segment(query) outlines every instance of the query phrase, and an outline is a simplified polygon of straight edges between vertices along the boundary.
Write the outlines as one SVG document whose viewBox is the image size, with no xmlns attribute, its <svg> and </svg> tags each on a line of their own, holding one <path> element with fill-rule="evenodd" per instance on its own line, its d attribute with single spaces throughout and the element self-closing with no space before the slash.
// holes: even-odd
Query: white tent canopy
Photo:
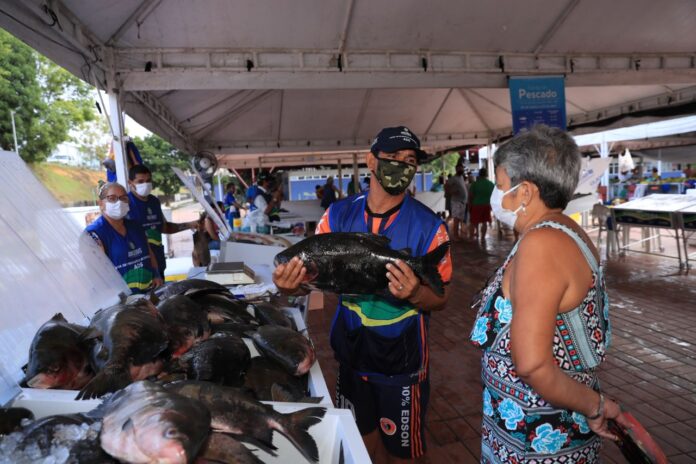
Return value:
<svg viewBox="0 0 696 464">
<path fill-rule="evenodd" d="M 669 107 L 683 107 L 696 103 L 696 3 L 691 0 L 618 0 L 610 2 L 599 0 L 490 0 L 485 2 L 442 0 L 292 0 L 205 0 L 0 0 L 0 25 L 75 74 L 118 95 L 125 111 L 139 123 L 181 148 L 192 151 L 205 149 L 219 155 L 253 155 L 327 153 L 350 153 L 367 150 L 372 137 L 382 126 L 404 124 L 421 136 L 425 146 L 432 151 L 469 143 L 483 143 L 511 134 L 511 119 L 507 80 L 510 75 L 566 75 L 567 118 L 571 126 L 608 121 L 623 124 L 617 117 Z"/>
</svg>

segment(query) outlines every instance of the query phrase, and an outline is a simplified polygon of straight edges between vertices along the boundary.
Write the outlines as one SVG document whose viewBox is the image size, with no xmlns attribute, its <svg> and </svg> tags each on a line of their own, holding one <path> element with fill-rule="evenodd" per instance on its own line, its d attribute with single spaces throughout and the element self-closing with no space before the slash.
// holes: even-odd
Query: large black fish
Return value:
<svg viewBox="0 0 696 464">
<path fill-rule="evenodd" d="M 310 341 L 303 335 L 291 329 L 284 327 L 270 325 L 266 325 L 259 328 L 257 331 L 250 334 L 253 341 L 258 350 L 265 355 L 273 359 L 282 365 L 288 373 L 298 376 L 305 374 L 310 370 L 316 359 L 315 351 Z"/>
<path fill-rule="evenodd" d="M 276 361 L 270 358 L 263 356 L 253 357 L 244 378 L 244 386 L 253 391 L 256 397 L 260 401 L 269 401 L 302 402 L 315 403 L 319 402 L 323 398 L 316 398 L 308 397 L 307 384 L 307 376 L 295 376 L 287 372 L 285 368 Z"/>
<path fill-rule="evenodd" d="M 79 389 L 85 386 L 93 377 L 93 372 L 89 362 L 89 343 L 80 338 L 86 327 L 68 323 L 62 314 L 58 313 L 40 327 L 32 340 L 29 352 L 29 360 L 26 371 L 25 379 L 28 386 L 34 388 Z"/>
<path fill-rule="evenodd" d="M 308 408 L 293 413 L 283 414 L 276 411 L 270 406 L 259 402 L 247 393 L 239 389 L 221 386 L 207 382 L 183 381 L 165 385 L 166 389 L 200 401 L 207 407 L 211 414 L 211 426 L 214 432 L 220 432 L 238 436 L 240 440 L 252 442 L 271 452 L 277 448 L 272 443 L 273 429 L 282 434 L 308 459 L 313 462 L 318 462 L 318 449 L 312 436 L 307 432 L 308 428 L 320 422 L 326 412 L 326 408 L 318 407 Z"/>
<path fill-rule="evenodd" d="M 249 349 L 246 344 L 239 336 L 225 336 L 212 338 L 201 342 L 193 347 L 178 359 L 172 362 L 174 369 L 187 373 L 187 379 L 208 381 L 230 386 L 241 386 L 245 372 L 249 366 L 251 358 Z"/>
<path fill-rule="evenodd" d="M 250 450 L 239 441 L 231 436 L 220 433 L 211 433 L 203 449 L 199 454 L 197 463 L 202 462 L 233 464 L 263 464 L 263 462 Z"/>
<path fill-rule="evenodd" d="M 268 302 L 254 302 L 256 303 L 251 303 L 256 317 L 263 325 L 276 325 L 293 329 L 295 329 L 295 325 L 293 320 L 288 314 L 280 308 Z"/>
<path fill-rule="evenodd" d="M 180 281 L 171 283 L 156 289 L 154 293 L 156 297 L 162 300 L 175 295 L 186 294 L 198 292 L 219 292 L 229 294 L 229 290 L 225 287 L 215 282 L 202 279 L 187 279 Z"/>
<path fill-rule="evenodd" d="M 236 299 L 230 295 L 218 294 L 211 294 L 203 292 L 199 292 L 190 295 L 190 298 L 202 307 L 207 314 L 208 319 L 212 324 L 231 323 L 241 325 L 258 325 L 258 321 L 247 311 L 248 302 Z"/>
<path fill-rule="evenodd" d="M 276 265 L 286 263 L 296 256 L 302 260 L 307 270 L 306 279 L 307 283 L 319 289 L 332 291 L 341 294 L 376 294 L 388 292 L 388 282 L 386 265 L 402 259 L 421 280 L 441 296 L 444 292 L 444 286 L 437 268 L 450 246 L 449 242 L 444 243 L 431 252 L 421 257 L 412 257 L 410 249 L 394 250 L 389 247 L 390 239 L 384 236 L 367 233 L 357 233 L 337 232 L 339 233 L 321 234 L 307 238 L 278 254 L 275 258 Z"/>
<path fill-rule="evenodd" d="M 184 295 L 174 295 L 159 303 L 157 307 L 166 324 L 169 338 L 169 349 L 173 357 L 177 357 L 186 352 L 199 341 L 207 339 L 210 335 L 211 329 L 207 313 L 200 305 L 190 298 Z"/>
<path fill-rule="evenodd" d="M 102 428 L 100 437 L 101 447 L 111 455 L 124 462 L 143 464 L 157 462 L 175 464 L 185 464 L 193 461 L 207 439 L 210 431 L 210 413 L 200 401 L 173 393 L 152 382 L 142 381 L 132 384 L 111 396 L 91 414 L 102 418 Z"/>
<path fill-rule="evenodd" d="M 140 380 L 160 373 L 164 365 L 163 354 L 168 347 L 167 327 L 162 317 L 149 300 L 140 299 L 128 304 L 120 304 L 98 311 L 92 320 L 84 338 L 100 338 L 102 343 L 101 350 L 95 357 L 100 361 L 105 361 L 103 367 L 91 381 L 77 394 L 77 399 L 88 399 L 98 397 L 106 393 L 115 391 L 126 386 L 133 381 Z"/>
</svg>

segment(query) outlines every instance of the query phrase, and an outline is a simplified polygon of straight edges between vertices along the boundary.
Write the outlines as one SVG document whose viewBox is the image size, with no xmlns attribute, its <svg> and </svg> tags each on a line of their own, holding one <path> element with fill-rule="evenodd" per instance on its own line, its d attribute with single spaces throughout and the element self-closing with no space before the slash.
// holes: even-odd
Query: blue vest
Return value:
<svg viewBox="0 0 696 464">
<path fill-rule="evenodd" d="M 389 295 L 340 295 L 338 307 L 333 320 L 330 338 L 337 360 L 371 381 L 397 385 L 416 383 L 427 378 L 428 358 L 427 336 L 428 328 L 428 315 L 406 301 L 398 300 Z M 431 210 L 406 194 L 396 219 L 380 233 L 391 239 L 390 247 L 395 250 L 410 248 L 413 256 L 424 256 L 443 222 Z M 361 193 L 333 203 L 327 212 L 331 232 L 370 232 L 365 219 L 366 193 Z"/>
<path fill-rule="evenodd" d="M 133 293 L 145 293 L 151 286 L 154 273 L 151 266 L 146 235 L 141 227 L 136 222 L 125 219 L 126 233 L 125 237 L 118 233 L 101 215 L 99 218 L 85 229 L 94 239 L 101 243 L 107 256 L 124 279 Z"/>
<path fill-rule="evenodd" d="M 159 272 L 162 276 L 166 267 L 166 259 L 164 251 L 162 232 L 165 220 L 161 207 L 160 199 L 150 194 L 144 202 L 137 198 L 132 191 L 128 193 L 130 209 L 127 218 L 139 224 L 144 230 L 151 248 L 158 263 Z"/>
<path fill-rule="evenodd" d="M 263 196 L 268 204 L 272 198 L 270 193 L 262 191 L 257 185 L 250 187 L 247 193 L 247 199 L 249 199 L 249 191 L 253 193 L 250 200 L 249 200 L 250 204 L 249 211 L 254 211 L 258 209 L 255 204 L 255 199 L 259 196 Z"/>
<path fill-rule="evenodd" d="M 248 187 L 246 194 L 246 199 L 253 207 L 253 202 L 256 197 L 258 193 L 258 185 L 254 184 Z"/>
<path fill-rule="evenodd" d="M 239 218 L 240 214 L 234 205 L 236 199 L 233 194 L 227 192 L 224 199 L 224 204 L 226 208 L 225 211 L 225 216 L 228 221 L 230 221 L 234 218 Z"/>
</svg>

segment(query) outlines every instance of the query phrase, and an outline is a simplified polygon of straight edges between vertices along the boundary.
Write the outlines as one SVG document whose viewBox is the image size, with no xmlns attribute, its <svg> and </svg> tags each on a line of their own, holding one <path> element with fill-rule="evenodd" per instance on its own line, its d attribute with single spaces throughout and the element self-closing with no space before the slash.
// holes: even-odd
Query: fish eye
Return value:
<svg viewBox="0 0 696 464">
<path fill-rule="evenodd" d="M 48 372 L 51 373 L 56 373 L 60 371 L 60 365 L 50 365 L 48 368 Z"/>
</svg>

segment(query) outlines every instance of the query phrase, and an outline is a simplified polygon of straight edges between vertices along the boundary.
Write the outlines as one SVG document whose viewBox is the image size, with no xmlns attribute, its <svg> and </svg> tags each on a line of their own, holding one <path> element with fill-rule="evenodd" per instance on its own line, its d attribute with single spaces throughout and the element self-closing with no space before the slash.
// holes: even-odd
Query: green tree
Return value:
<svg viewBox="0 0 696 464">
<path fill-rule="evenodd" d="M 443 155 L 439 158 L 435 159 L 430 162 L 423 165 L 423 170 L 426 172 L 432 172 L 434 181 L 441 175 L 443 174 L 448 177 L 454 174 L 456 169 L 455 168 L 460 156 L 457 152 L 452 152 Z M 444 161 L 444 171 L 443 168 L 443 159 Z"/>
<path fill-rule="evenodd" d="M 173 171 L 171 167 L 178 167 L 185 170 L 189 165 L 189 157 L 183 152 L 177 149 L 161 138 L 155 135 L 149 135 L 144 138 L 134 138 L 133 141 L 138 149 L 144 164 L 151 170 L 152 174 L 154 187 L 160 191 L 165 195 L 165 201 L 170 201 L 173 194 L 178 192 L 182 185 L 180 180 Z"/>
<path fill-rule="evenodd" d="M 80 133 L 71 137 L 78 147 L 80 152 L 84 154 L 84 159 L 87 165 L 100 164 L 106 157 L 109 151 L 112 138 L 110 134 L 110 129 L 108 123 L 104 117 L 97 117 L 97 118 L 84 124 Z"/>
<path fill-rule="evenodd" d="M 56 65 L 5 31 L 0 30 L 0 146 L 4 149 L 14 149 L 10 112 L 16 110 L 15 120 L 20 154 L 24 160 L 31 163 L 45 160 L 59 144 L 70 139 L 70 131 L 78 131 L 83 123 L 94 119 L 95 113 L 92 103 L 93 91 L 91 87 L 62 68 Z"/>
</svg>

